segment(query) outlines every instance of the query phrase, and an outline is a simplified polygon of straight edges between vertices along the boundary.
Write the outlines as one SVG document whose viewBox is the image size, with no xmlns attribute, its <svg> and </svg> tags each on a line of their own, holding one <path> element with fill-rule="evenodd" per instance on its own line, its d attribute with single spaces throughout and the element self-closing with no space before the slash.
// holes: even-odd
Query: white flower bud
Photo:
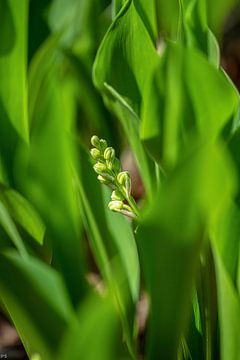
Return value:
<svg viewBox="0 0 240 360">
<path fill-rule="evenodd" d="M 91 142 L 91 143 L 94 147 L 99 148 L 100 146 L 100 141 L 98 137 L 99 136 L 94 135 L 93 137 L 92 135 Z"/>
<path fill-rule="evenodd" d="M 107 172 L 107 168 L 105 164 L 98 162 L 93 166 L 93 167 L 96 173 L 102 175 L 100 174 L 105 174 L 103 173 Z"/>
<path fill-rule="evenodd" d="M 99 150 L 95 148 L 94 148 L 90 150 L 90 153 L 92 157 L 94 160 L 98 160 L 100 158 L 101 154 Z"/>
<path fill-rule="evenodd" d="M 120 172 L 117 177 L 117 180 L 120 185 L 124 186 L 124 187 L 126 191 L 126 195 L 129 196 L 131 192 L 131 179 L 129 173 L 130 172 L 125 171 L 124 172 Z"/>
<path fill-rule="evenodd" d="M 118 190 L 114 190 L 112 193 L 111 198 L 113 201 L 120 201 L 124 200 L 124 197 L 122 193 Z"/>
<path fill-rule="evenodd" d="M 104 152 L 104 159 L 109 160 L 107 161 L 112 160 L 115 158 L 115 150 L 111 147 L 107 147 Z"/>
<path fill-rule="evenodd" d="M 124 205 L 122 201 L 112 201 L 110 202 L 109 202 L 108 206 L 110 210 L 118 212 L 119 211 L 122 209 L 123 209 L 123 205 Z"/>
</svg>

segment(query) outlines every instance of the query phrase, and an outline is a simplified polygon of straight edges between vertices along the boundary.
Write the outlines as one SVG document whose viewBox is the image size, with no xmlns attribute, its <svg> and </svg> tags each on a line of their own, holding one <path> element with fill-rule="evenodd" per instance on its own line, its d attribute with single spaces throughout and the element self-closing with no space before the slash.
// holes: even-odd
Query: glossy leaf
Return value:
<svg viewBox="0 0 240 360">
<path fill-rule="evenodd" d="M 13 126 L 18 133 L 24 140 L 28 141 L 29 136 L 29 132 L 27 108 L 27 81 L 26 77 L 27 67 L 27 33 L 28 11 L 28 0 L 17 1 L 11 0 L 1 1 L 0 10 L 0 21 L 1 25 L 0 40 L 0 76 L 1 80 L 0 85 L 1 116 L 6 113 Z"/>
<path fill-rule="evenodd" d="M 104 84 L 106 83 L 116 90 L 119 94 L 133 109 L 138 115 L 139 113 L 145 86 L 156 64 L 158 56 L 150 37 L 136 9 L 133 1 L 128 0 L 112 24 L 104 38 L 98 52 L 95 62 L 93 75 L 95 84 L 104 95 L 106 91 Z"/>
<path fill-rule="evenodd" d="M 45 230 L 45 227 L 39 216 L 35 210 L 32 206 L 26 199 L 13 189 L 7 187 L 0 183 L 0 199 L 8 210 L 9 213 L 14 220 L 18 223 L 40 244 L 42 244 Z"/>
</svg>

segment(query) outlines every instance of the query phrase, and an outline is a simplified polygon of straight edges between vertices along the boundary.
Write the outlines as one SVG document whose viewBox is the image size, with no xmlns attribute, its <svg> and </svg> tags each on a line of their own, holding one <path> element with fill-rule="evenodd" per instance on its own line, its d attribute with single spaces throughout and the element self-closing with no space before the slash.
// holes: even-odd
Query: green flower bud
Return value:
<svg viewBox="0 0 240 360">
<path fill-rule="evenodd" d="M 114 178 L 108 174 L 103 174 L 105 175 L 98 175 L 98 177 L 97 177 L 99 181 L 103 184 L 108 185 L 115 185 L 113 184 Z"/>
<path fill-rule="evenodd" d="M 120 172 L 117 177 L 117 180 L 120 185 L 124 186 L 124 187 L 126 191 L 126 195 L 129 196 L 131 192 L 131 181 L 130 177 L 129 172 L 125 171 L 124 172 Z"/>
<path fill-rule="evenodd" d="M 122 193 L 118 190 L 114 190 L 112 193 L 111 198 L 113 201 L 120 201 L 124 200 L 124 197 Z"/>
<path fill-rule="evenodd" d="M 109 185 L 111 182 L 111 181 L 101 175 L 97 175 L 99 176 L 97 177 L 100 182 L 105 185 Z"/>
<path fill-rule="evenodd" d="M 130 177 L 129 173 L 126 171 L 122 171 L 124 172 L 120 172 L 117 176 L 117 180 L 120 185 L 125 185 L 125 183 Z"/>
<path fill-rule="evenodd" d="M 105 164 L 98 162 L 93 166 L 95 172 L 98 174 L 100 174 L 100 175 L 105 173 L 106 171 L 107 173 L 107 168 Z"/>
<path fill-rule="evenodd" d="M 106 140 L 102 139 L 100 139 L 100 147 L 103 152 L 104 152 L 107 147 L 107 143 Z"/>
<path fill-rule="evenodd" d="M 107 161 L 112 160 L 115 158 L 115 150 L 111 147 L 107 147 L 104 152 L 104 159 L 109 160 Z"/>
<path fill-rule="evenodd" d="M 98 160 L 100 158 L 101 154 L 99 150 L 95 148 L 94 148 L 90 150 L 90 153 L 92 157 L 94 160 Z"/>
<path fill-rule="evenodd" d="M 92 135 L 91 142 L 91 143 L 94 147 L 99 148 L 100 146 L 100 141 L 98 137 L 99 136 L 94 135 L 93 137 Z"/>
<path fill-rule="evenodd" d="M 124 204 L 123 203 L 122 201 L 113 201 L 109 202 L 108 206 L 110 210 L 114 211 L 118 211 L 122 209 Z"/>
</svg>

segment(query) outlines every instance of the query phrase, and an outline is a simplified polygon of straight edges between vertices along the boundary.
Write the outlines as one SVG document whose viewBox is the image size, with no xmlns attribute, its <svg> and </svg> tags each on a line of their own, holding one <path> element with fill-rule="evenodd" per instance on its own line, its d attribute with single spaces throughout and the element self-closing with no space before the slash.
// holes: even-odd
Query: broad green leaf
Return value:
<svg viewBox="0 0 240 360">
<path fill-rule="evenodd" d="M 178 140 L 181 124 L 183 120 L 182 105 L 184 91 L 183 76 L 183 68 L 184 50 L 178 45 L 169 43 L 159 63 L 149 87 L 145 95 L 145 100 L 142 112 L 142 119 L 140 135 L 150 153 L 157 162 L 162 162 L 162 166 L 171 166 L 176 162 L 179 148 L 179 142 Z"/>
<path fill-rule="evenodd" d="M 195 47 L 202 51 L 206 54 L 208 53 L 208 36 L 207 19 L 206 4 L 206 0 L 194 1 L 196 0 L 181 0 L 182 5 L 183 25 L 185 39 L 187 46 L 191 47 Z"/>
<path fill-rule="evenodd" d="M 187 86 L 195 112 L 198 126 L 200 133 L 212 135 L 217 135 L 223 128 L 226 124 L 235 114 L 237 110 L 239 99 L 238 95 L 235 89 L 228 80 L 223 72 L 220 69 L 219 71 L 206 60 L 201 54 L 196 51 L 188 49 L 186 52 L 185 69 Z M 211 93 L 211 98 L 209 97 L 208 93 Z"/>
<path fill-rule="evenodd" d="M 119 359 L 119 354 L 121 347 L 119 339 L 120 337 L 119 327 L 117 314 L 109 297 L 101 299 L 95 295 L 90 295 L 81 305 L 78 311 L 78 323 L 75 322 L 67 331 L 62 343 L 58 356 L 58 360 L 68 360 L 70 354 L 72 360 L 77 360 L 81 359 L 90 360 L 106 360 Z"/>
<path fill-rule="evenodd" d="M 211 231 L 211 238 L 214 243 L 214 247 L 217 249 L 226 270 L 234 285 L 237 281 L 237 270 L 239 253 L 238 248 L 239 250 L 240 239 L 239 235 L 240 221 L 240 213 L 239 209 L 237 205 L 233 203 L 228 203 L 222 210 L 214 220 Z"/>
<path fill-rule="evenodd" d="M 224 360 L 232 359 L 233 360 L 238 360 L 240 352 L 240 321 L 239 323 L 240 315 L 240 299 L 225 268 L 218 251 L 214 246 L 214 258 L 216 273 L 218 296 L 219 323 L 220 329 L 220 341 L 221 359 Z"/>
<path fill-rule="evenodd" d="M 48 76 L 54 63 L 56 62 L 56 58 L 60 55 L 56 52 L 59 44 L 60 36 L 58 33 L 57 35 L 53 35 L 47 38 L 35 54 L 30 63 L 28 75 L 29 89 L 29 117 L 31 126 L 34 119 L 34 115 L 40 111 L 39 106 L 41 106 L 40 100 L 41 94 L 48 80 Z"/>
<path fill-rule="evenodd" d="M 14 244 L 18 250 L 20 255 L 24 258 L 28 256 L 22 239 L 14 223 L 5 206 L 1 200 L 0 201 L 0 224 Z"/>
<path fill-rule="evenodd" d="M 234 174 L 231 163 L 222 148 L 212 143 L 204 143 L 200 145 L 195 144 L 168 178 L 155 198 L 155 202 L 146 212 L 141 223 L 137 234 L 143 273 L 150 300 L 149 344 L 148 353 L 149 359 L 155 359 L 160 357 L 168 359 L 175 359 L 186 324 L 190 308 L 193 282 L 198 265 L 202 241 L 205 233 L 214 216 L 218 213 L 219 209 L 225 206 L 227 200 L 234 190 Z"/>
<path fill-rule="evenodd" d="M 124 268 L 134 303 L 138 301 L 139 296 L 140 276 L 139 261 L 138 256 L 133 230 L 130 223 L 125 217 L 120 214 L 114 213 L 108 210 L 107 204 L 110 198 L 110 193 L 107 189 L 103 189 L 104 206 L 105 214 L 107 222 L 111 235 L 116 246 Z"/>
<path fill-rule="evenodd" d="M 237 92 L 223 72 L 208 62 L 208 61 L 198 50 L 191 48 L 186 48 L 181 45 L 169 43 L 161 60 L 153 76 L 152 80 L 146 93 L 146 98 L 142 112 L 141 137 L 150 153 L 153 157 L 165 167 L 173 166 L 182 150 L 182 146 L 186 143 L 191 132 L 197 132 L 202 138 L 217 137 L 224 127 L 234 116 L 237 110 L 239 100 Z M 208 96 L 210 91 L 211 97 Z"/>
<path fill-rule="evenodd" d="M 39 216 L 36 211 L 30 203 L 20 194 L 16 191 L 1 184 L 0 185 L 0 200 L 8 210 L 8 211 L 12 218 L 24 228 L 39 244 L 42 244 L 45 230 L 45 227 Z"/>
<path fill-rule="evenodd" d="M 64 333 L 69 323 L 73 321 L 74 315 L 69 299 L 62 281 L 57 272 L 44 264 L 33 258 L 23 259 L 14 251 L 8 251 L 0 254 L 0 297 L 10 316 L 21 338 L 29 356 L 35 353 L 39 353 L 44 360 L 51 360 L 55 358 Z"/>
<path fill-rule="evenodd" d="M 139 114 L 145 86 L 156 64 L 158 56 L 147 30 L 138 13 L 132 0 L 126 2 L 110 27 L 103 40 L 98 51 L 94 66 L 93 73 L 94 82 L 97 87 L 103 94 L 108 93 L 104 85 L 106 83 L 116 90 L 116 91 L 133 109 L 138 114 Z"/>
<path fill-rule="evenodd" d="M 53 257 L 65 280 L 73 302 L 76 306 L 82 297 L 85 291 L 85 281 L 83 273 L 83 261 L 80 232 L 80 220 L 76 194 L 73 182 L 72 167 L 75 163 L 75 153 L 73 145 L 65 128 L 69 122 L 68 118 L 73 112 L 69 109 L 64 107 L 63 95 L 62 90 L 64 83 L 60 84 L 59 79 L 58 67 L 55 63 L 55 67 L 50 70 L 48 74 L 47 80 L 38 95 L 38 105 L 37 110 L 33 115 L 34 120 L 32 130 L 30 147 L 21 147 L 18 154 L 16 174 L 21 193 L 27 197 L 39 213 L 46 225 L 47 231 L 53 243 Z M 36 85 L 39 89 L 38 81 L 42 80 L 41 75 L 40 78 L 36 78 Z"/>
<path fill-rule="evenodd" d="M 29 136 L 27 106 L 27 83 L 26 79 L 27 63 L 27 34 L 28 12 L 28 0 L 14 1 L 16 0 L 7 0 L 1 1 L 0 8 L 0 21 L 1 25 L 0 38 L 0 101 L 1 107 L 0 116 L 2 117 L 6 113 L 11 123 L 18 133 L 24 140 L 28 141 Z"/>
<path fill-rule="evenodd" d="M 157 46 L 158 32 L 159 28 L 158 30 L 157 16 L 163 15 L 160 8 L 157 3 L 161 1 L 157 0 L 149 1 L 139 0 L 135 0 L 134 3 L 137 11 L 147 30 L 152 39 L 154 46 Z"/>
<path fill-rule="evenodd" d="M 158 33 L 164 36 L 165 38 L 175 40 L 179 38 L 181 29 L 180 27 L 181 23 L 181 19 L 182 13 L 181 15 L 180 1 L 178 0 L 171 0 L 167 1 L 163 0 L 155 0 L 156 11 L 156 15 L 158 27 Z M 144 0 L 142 0 L 143 3 Z"/>
</svg>

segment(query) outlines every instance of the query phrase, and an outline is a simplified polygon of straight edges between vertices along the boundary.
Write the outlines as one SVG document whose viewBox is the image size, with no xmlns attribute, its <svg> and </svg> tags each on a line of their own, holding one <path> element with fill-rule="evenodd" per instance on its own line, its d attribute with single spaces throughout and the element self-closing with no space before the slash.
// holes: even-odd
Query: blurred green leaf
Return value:
<svg viewBox="0 0 240 360">
<path fill-rule="evenodd" d="M 234 284 L 237 280 L 237 271 L 239 252 L 238 252 L 240 240 L 239 234 L 240 224 L 240 213 L 239 209 L 237 205 L 231 202 L 232 203 L 226 205 L 219 214 L 214 220 L 211 233 L 211 237 L 215 247 L 218 251 L 219 255 L 221 256 L 221 260 L 225 267 L 227 271 L 229 276 Z"/>
<path fill-rule="evenodd" d="M 39 216 L 35 210 L 32 206 L 26 199 L 13 189 L 7 187 L 0 183 L 0 200 L 4 205 L 7 209 L 12 218 L 24 228 L 39 244 L 43 245 L 43 240 L 45 229 L 45 227 Z"/>
<path fill-rule="evenodd" d="M 177 159 L 179 147 L 178 138 L 182 120 L 183 120 L 182 110 L 182 105 L 184 90 L 184 85 L 182 81 L 183 73 L 183 69 L 184 49 L 178 45 L 169 43 L 157 67 L 149 87 L 145 95 L 145 100 L 142 115 L 142 119 L 140 135 L 150 153 L 157 162 L 162 161 L 163 166 L 174 164 Z M 168 96 L 165 95 L 167 91 Z"/>
<path fill-rule="evenodd" d="M 70 326 L 63 340 L 58 357 L 59 360 L 68 360 L 70 355 L 72 360 L 86 359 L 87 360 L 110 360 L 119 358 L 119 351 L 121 348 L 120 343 L 118 340 L 120 336 L 117 314 L 109 297 L 100 298 L 95 295 L 90 295 L 81 305 L 78 312 L 78 323 L 74 322 L 73 326 Z"/>
<path fill-rule="evenodd" d="M 55 271 L 37 260 L 32 258 L 24 259 L 20 257 L 13 251 L 8 251 L 0 254 L 0 297 L 4 304 L 18 332 L 29 355 L 39 353 L 44 360 L 52 360 L 56 355 L 64 333 L 69 322 L 73 321 L 74 315 L 70 302 L 61 278 Z"/>
<path fill-rule="evenodd" d="M 28 256 L 27 253 L 25 246 L 21 237 L 14 223 L 5 206 L 3 202 L 0 199 L 0 223 L 3 228 L 16 247 L 23 258 L 25 258 Z"/>
<path fill-rule="evenodd" d="M 0 8 L 0 21 L 1 25 L 0 40 L 0 76 L 1 80 L 0 85 L 0 97 L 1 109 L 0 114 L 1 118 L 6 111 L 7 116 L 18 133 L 24 140 L 28 141 L 29 136 L 29 132 L 27 108 L 27 83 L 26 79 L 27 63 L 27 34 L 28 12 L 28 0 L 17 1 L 13 0 L 1 1 Z"/>
<path fill-rule="evenodd" d="M 63 92 L 63 83 L 60 86 L 58 68 L 55 62 L 54 69 L 51 67 L 44 85 L 38 95 L 38 106 L 33 115 L 34 120 L 32 128 L 31 139 L 31 144 L 29 148 L 23 147 L 19 148 L 18 158 L 16 162 L 16 173 L 21 193 L 28 198 L 39 213 L 46 225 L 47 230 L 53 243 L 53 256 L 57 265 L 61 271 L 72 298 L 73 303 L 77 305 L 85 291 L 85 281 L 83 273 L 83 257 L 81 245 L 80 228 L 80 219 L 76 193 L 73 182 L 72 168 L 76 163 L 75 151 L 69 135 L 66 130 L 67 124 L 69 124 L 69 117 L 73 113 L 71 109 L 64 107 Z M 38 82 L 42 80 L 40 71 L 40 76 L 36 78 L 36 87 L 40 88 Z"/>
<path fill-rule="evenodd" d="M 221 359 L 224 360 L 232 359 L 233 360 L 238 360 L 240 352 L 240 321 L 239 323 L 240 315 L 240 299 L 223 264 L 220 256 L 217 249 L 215 247 L 213 252 L 215 265 L 218 293 L 219 324 L 220 328 L 220 339 Z"/>
<path fill-rule="evenodd" d="M 181 337 L 185 329 L 190 307 L 192 288 L 196 270 L 198 266 L 201 246 L 204 236 L 213 216 L 225 205 L 227 200 L 234 190 L 234 174 L 231 163 L 223 150 L 219 147 L 212 143 L 204 143 L 200 146 L 195 144 L 180 163 L 176 169 L 164 184 L 161 191 L 156 196 L 155 202 L 145 214 L 138 232 L 138 242 L 142 263 L 143 274 L 150 297 L 150 304 L 149 343 L 148 354 L 150 359 L 155 359 L 160 356 L 167 359 L 175 359 L 179 346 Z"/>
<path fill-rule="evenodd" d="M 229 15 L 230 10 L 234 8 L 234 6 L 235 6 L 239 4 L 238 0 L 220 0 L 216 1 L 214 0 L 210 0 L 206 2 L 208 3 L 207 4 L 209 16 L 209 21 L 210 27 L 218 37 L 221 35 L 222 28 L 226 19 L 227 15 Z"/>
<path fill-rule="evenodd" d="M 238 107 L 239 97 L 235 89 L 223 72 L 208 62 L 208 60 L 198 51 L 192 48 L 187 48 L 177 44 L 169 43 L 162 58 L 159 63 L 148 89 L 146 93 L 143 111 L 143 118 L 141 126 L 141 137 L 152 156 L 159 162 L 168 167 L 174 165 L 181 151 L 182 144 L 187 142 L 187 134 L 196 131 L 203 137 L 214 137 L 218 136 L 228 122 L 234 117 Z M 211 97 L 208 96 L 210 91 Z"/>
</svg>

